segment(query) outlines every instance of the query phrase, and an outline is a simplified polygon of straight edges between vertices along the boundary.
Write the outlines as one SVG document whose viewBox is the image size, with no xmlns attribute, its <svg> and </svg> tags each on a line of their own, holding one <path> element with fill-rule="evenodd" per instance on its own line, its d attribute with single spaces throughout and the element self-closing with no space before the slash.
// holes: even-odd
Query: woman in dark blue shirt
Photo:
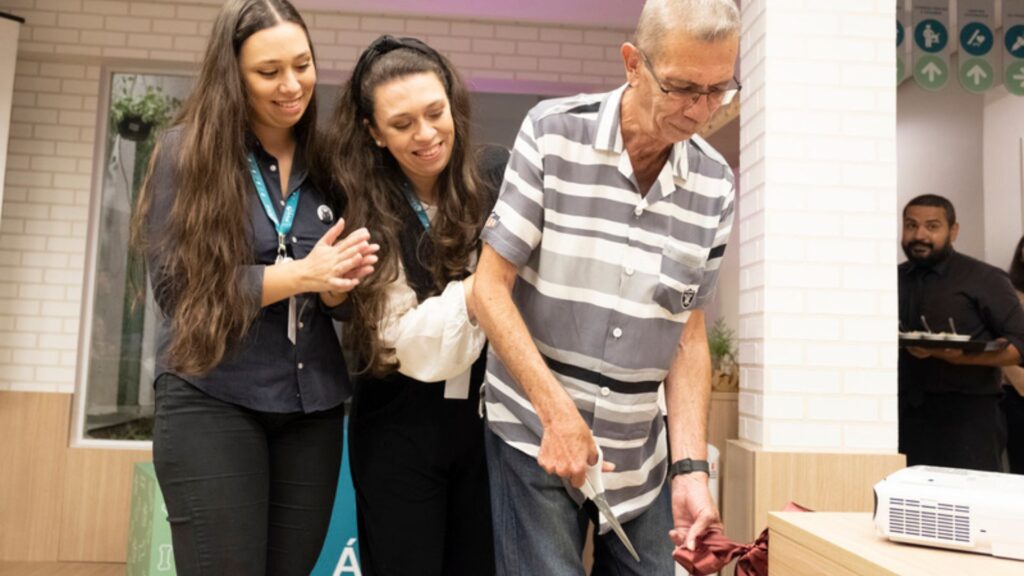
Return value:
<svg viewBox="0 0 1024 576">
<path fill-rule="evenodd" d="M 176 125 L 163 136 L 144 184 L 133 229 L 136 240 L 145 251 L 155 298 L 164 316 L 158 342 L 154 463 L 167 505 L 178 574 L 306 575 L 315 563 L 328 526 L 342 453 L 343 401 L 351 394 L 345 364 L 332 322 L 349 290 L 373 270 L 375 248 L 364 228 L 341 239 L 343 198 L 317 183 L 305 166 L 316 155 L 315 62 L 305 23 L 287 0 L 228 0 L 215 22 L 196 85 Z"/>
</svg>

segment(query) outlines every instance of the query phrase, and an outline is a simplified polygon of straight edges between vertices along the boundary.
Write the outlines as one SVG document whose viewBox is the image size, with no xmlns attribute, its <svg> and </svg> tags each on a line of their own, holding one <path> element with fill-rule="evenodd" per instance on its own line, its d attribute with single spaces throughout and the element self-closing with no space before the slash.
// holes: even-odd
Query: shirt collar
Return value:
<svg viewBox="0 0 1024 576">
<path fill-rule="evenodd" d="M 621 128 L 621 107 L 622 97 L 629 85 L 624 84 L 618 88 L 606 94 L 602 100 L 598 113 L 597 122 L 597 131 L 594 143 L 594 149 L 621 154 L 626 153 Z M 684 140 L 673 144 L 667 163 L 672 167 L 674 177 L 686 180 L 689 172 L 689 154 L 692 149 L 690 140 Z"/>
<path fill-rule="evenodd" d="M 289 177 L 288 188 L 288 194 L 290 194 L 300 187 L 305 181 L 308 174 L 303 147 L 300 142 L 297 141 L 292 161 L 291 171 Z M 268 165 L 279 165 L 277 158 L 264 149 L 258 139 L 253 136 L 249 140 L 249 147 L 262 169 L 269 171 Z M 279 181 L 275 179 L 275 184 Z"/>
</svg>

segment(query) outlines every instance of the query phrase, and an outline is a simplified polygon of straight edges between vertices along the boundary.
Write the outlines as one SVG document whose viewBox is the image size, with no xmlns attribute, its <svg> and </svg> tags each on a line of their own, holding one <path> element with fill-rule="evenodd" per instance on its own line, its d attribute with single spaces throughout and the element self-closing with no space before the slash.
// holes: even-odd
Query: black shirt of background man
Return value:
<svg viewBox="0 0 1024 576">
<path fill-rule="evenodd" d="M 948 258 L 931 267 L 922 267 L 908 260 L 898 267 L 899 311 L 901 330 L 926 331 L 921 315 L 934 332 L 950 332 L 951 317 L 959 334 L 969 334 L 974 341 L 988 341 L 1003 337 L 1024 354 L 1024 313 L 1006 274 L 1000 269 L 954 251 Z M 976 395 L 1000 395 L 1001 369 L 996 367 L 955 365 L 936 358 L 917 359 L 902 348 L 899 353 L 899 388 L 904 402 L 919 403 L 925 393 L 956 393 Z"/>
<path fill-rule="evenodd" d="M 345 361 L 329 310 L 322 306 L 316 293 L 297 295 L 297 336 L 295 345 L 287 338 L 288 299 L 260 308 L 243 341 L 231 348 L 219 364 L 203 376 L 175 374 L 214 398 L 262 412 L 285 413 L 324 411 L 339 405 L 352 395 Z M 181 128 L 175 127 L 167 131 L 163 137 L 153 172 L 153 201 L 147 225 L 154 241 L 146 259 L 155 298 L 164 316 L 159 330 L 155 376 L 171 371 L 167 365 L 166 351 L 172 337 L 169 316 L 174 304 L 173 283 L 161 266 L 163 253 L 174 249 L 173 240 L 164 233 L 176 193 L 178 156 L 182 137 Z M 289 195 L 301 190 L 292 230 L 287 239 L 288 255 L 296 259 L 304 258 L 340 215 L 343 207 L 330 206 L 330 211 L 320 209 L 328 201 L 308 175 L 302 148 L 297 146 L 288 183 Z M 242 279 L 244 290 L 258 301 L 261 295 L 264 269 L 276 261 L 278 244 L 276 230 L 265 212 L 254 185 L 249 185 L 247 205 L 237 207 L 238 216 L 250 222 L 252 258 L 238 264 L 246 269 Z M 251 138 L 250 147 L 259 167 L 279 221 L 284 210 L 277 159 L 263 149 L 255 138 Z"/>
</svg>

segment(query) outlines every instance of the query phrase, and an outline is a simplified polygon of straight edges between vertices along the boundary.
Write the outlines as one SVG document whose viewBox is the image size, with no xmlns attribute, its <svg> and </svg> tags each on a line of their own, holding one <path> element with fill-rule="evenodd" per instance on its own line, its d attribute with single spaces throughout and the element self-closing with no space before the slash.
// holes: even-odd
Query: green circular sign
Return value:
<svg viewBox="0 0 1024 576">
<path fill-rule="evenodd" d="M 991 88 L 995 78 L 993 69 L 987 60 L 980 58 L 967 58 L 959 65 L 959 80 L 962 86 L 968 91 L 974 93 L 981 93 Z"/>
<path fill-rule="evenodd" d="M 940 57 L 932 55 L 925 55 L 915 58 L 913 73 L 915 79 L 920 86 L 928 90 L 939 90 L 947 83 L 949 74 L 948 63 Z"/>
<path fill-rule="evenodd" d="M 902 56 L 898 56 L 897 59 L 897 64 L 896 71 L 897 77 L 896 81 L 898 86 L 904 80 L 906 72 L 904 60 Z"/>
<path fill-rule="evenodd" d="M 1024 61 L 1015 61 L 1005 67 L 1004 84 L 1007 90 L 1012 94 L 1020 96 L 1024 96 Z"/>
</svg>

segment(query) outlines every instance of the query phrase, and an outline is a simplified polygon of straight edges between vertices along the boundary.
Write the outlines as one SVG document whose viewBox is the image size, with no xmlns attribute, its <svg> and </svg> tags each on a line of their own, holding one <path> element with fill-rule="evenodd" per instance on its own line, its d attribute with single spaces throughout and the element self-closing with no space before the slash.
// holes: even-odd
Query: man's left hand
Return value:
<svg viewBox="0 0 1024 576">
<path fill-rule="evenodd" d="M 723 527 L 718 510 L 711 497 L 708 485 L 708 475 L 702 472 L 694 472 L 687 474 L 678 475 L 671 480 L 673 521 L 674 529 L 670 531 L 670 537 L 677 546 L 684 546 L 689 550 L 694 551 L 697 537 L 708 530 L 722 532 Z"/>
</svg>

